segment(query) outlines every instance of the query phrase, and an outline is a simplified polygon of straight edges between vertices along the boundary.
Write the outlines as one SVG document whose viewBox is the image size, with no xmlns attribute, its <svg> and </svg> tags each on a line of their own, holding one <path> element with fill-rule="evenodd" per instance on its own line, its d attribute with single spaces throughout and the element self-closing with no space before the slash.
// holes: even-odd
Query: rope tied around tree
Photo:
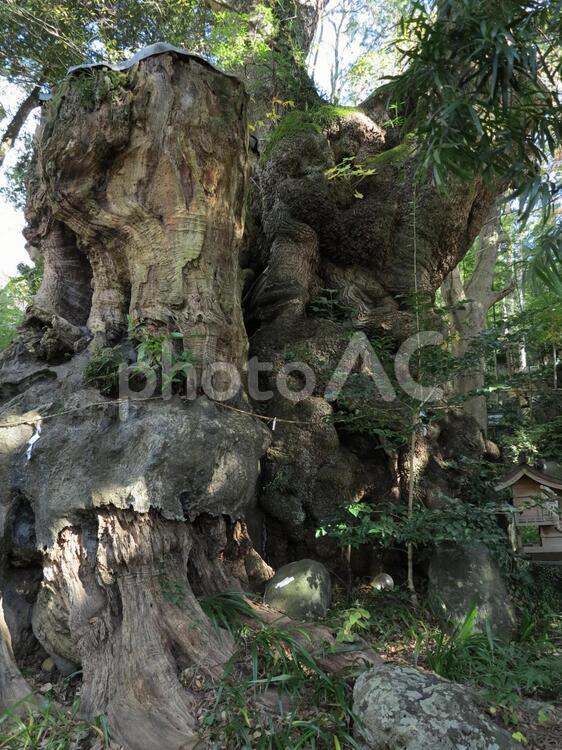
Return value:
<svg viewBox="0 0 562 750">
<path fill-rule="evenodd" d="M 89 404 L 71 408 L 50 414 L 41 414 L 39 411 L 42 407 L 30 410 L 35 415 L 17 421 L 0 423 L 0 429 L 8 429 L 20 426 L 27 426 L 34 427 L 38 422 L 42 422 L 47 420 L 73 413 L 77 413 L 90 408 L 100 407 L 105 408 L 127 403 L 143 403 L 151 401 L 160 401 L 162 397 L 150 397 L 138 399 L 116 399 L 108 401 L 93 402 Z M 305 426 L 319 423 L 319 420 L 293 420 L 275 416 L 268 416 L 259 414 L 249 410 L 240 409 L 218 401 L 212 401 L 219 407 L 226 409 L 271 423 L 273 430 L 278 423 Z M 190 399 L 182 398 L 182 402 Z"/>
</svg>

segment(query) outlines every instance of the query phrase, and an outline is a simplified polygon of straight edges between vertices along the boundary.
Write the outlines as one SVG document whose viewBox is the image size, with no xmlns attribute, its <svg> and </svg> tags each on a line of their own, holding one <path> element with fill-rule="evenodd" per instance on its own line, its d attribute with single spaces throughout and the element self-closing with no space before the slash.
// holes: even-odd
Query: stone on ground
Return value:
<svg viewBox="0 0 562 750">
<path fill-rule="evenodd" d="M 445 620 L 454 625 L 462 623 L 474 603 L 478 604 L 478 614 L 475 625 L 475 630 L 482 631 L 487 621 L 496 635 L 508 639 L 512 637 L 517 626 L 515 610 L 499 570 L 489 550 L 482 543 L 471 545 L 449 545 L 437 548 L 433 554 L 429 568 L 429 583 L 428 594 Z"/>
<path fill-rule="evenodd" d="M 297 620 L 314 620 L 324 617 L 331 603 L 331 578 L 326 568 L 322 563 L 309 559 L 304 559 L 281 567 L 267 585 L 265 593 L 265 603 Z"/>
<path fill-rule="evenodd" d="M 521 746 L 513 740 L 509 733 L 493 724 L 474 704 L 466 687 L 445 680 L 432 673 L 424 673 L 412 668 L 387 664 L 363 673 L 357 680 L 354 690 L 353 710 L 358 719 L 355 732 L 361 750 L 514 750 Z"/>
<path fill-rule="evenodd" d="M 47 657 L 42 663 L 41 667 L 43 671 L 49 673 L 54 671 L 56 667 L 55 662 L 51 657 Z"/>
</svg>

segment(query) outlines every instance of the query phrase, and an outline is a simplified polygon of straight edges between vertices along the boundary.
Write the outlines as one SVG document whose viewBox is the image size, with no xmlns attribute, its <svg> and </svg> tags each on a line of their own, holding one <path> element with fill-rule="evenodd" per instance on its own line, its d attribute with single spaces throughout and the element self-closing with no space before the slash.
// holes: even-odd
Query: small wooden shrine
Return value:
<svg viewBox="0 0 562 750">
<path fill-rule="evenodd" d="M 514 548 L 538 561 L 562 561 L 562 478 L 546 471 L 544 463 L 538 463 L 532 466 L 528 464 L 526 455 L 522 453 L 518 465 L 513 468 L 495 488 L 498 491 L 511 487 L 514 506 L 518 512 L 514 513 L 514 521 L 511 531 Z"/>
</svg>

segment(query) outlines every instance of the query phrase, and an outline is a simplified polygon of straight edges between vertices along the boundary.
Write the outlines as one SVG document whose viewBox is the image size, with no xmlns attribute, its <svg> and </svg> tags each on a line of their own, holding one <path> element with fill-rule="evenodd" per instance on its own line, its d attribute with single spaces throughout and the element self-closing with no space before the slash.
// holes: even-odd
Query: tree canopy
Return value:
<svg viewBox="0 0 562 750">
<path fill-rule="evenodd" d="M 403 56 L 403 70 L 386 85 L 385 89 L 398 111 L 398 123 L 405 133 L 415 132 L 423 170 L 430 170 L 438 187 L 444 188 L 452 177 L 468 180 L 480 179 L 506 188 L 509 198 L 518 200 L 521 217 L 526 222 L 537 210 L 542 212 L 542 220 L 528 249 L 532 258 L 531 271 L 544 282 L 561 285 L 562 246 L 560 219 L 554 212 L 560 197 L 559 149 L 562 142 L 562 124 L 560 101 L 562 3 L 538 0 L 522 3 L 515 0 L 438 0 L 434 2 L 413 2 L 401 20 L 399 45 Z"/>
</svg>

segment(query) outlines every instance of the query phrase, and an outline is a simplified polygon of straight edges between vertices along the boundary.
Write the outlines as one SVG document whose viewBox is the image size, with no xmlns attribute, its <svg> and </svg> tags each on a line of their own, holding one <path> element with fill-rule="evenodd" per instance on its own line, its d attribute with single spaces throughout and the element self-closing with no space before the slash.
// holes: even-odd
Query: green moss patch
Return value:
<svg viewBox="0 0 562 750">
<path fill-rule="evenodd" d="M 116 104 L 123 89 L 129 87 L 131 78 L 129 71 L 120 72 L 105 68 L 97 69 L 84 69 L 67 76 L 55 89 L 51 100 L 48 105 L 47 113 L 50 120 L 55 120 L 58 116 L 62 101 L 72 95 L 78 105 L 87 111 L 93 111 L 101 105 L 105 100 L 110 99 Z"/>
<path fill-rule="evenodd" d="M 322 133 L 328 127 L 339 118 L 348 117 L 360 111 L 356 108 L 330 105 L 322 105 L 308 110 L 295 110 L 288 113 L 268 136 L 262 156 L 262 162 L 267 161 L 280 143 L 286 140 L 308 132 Z"/>
</svg>

